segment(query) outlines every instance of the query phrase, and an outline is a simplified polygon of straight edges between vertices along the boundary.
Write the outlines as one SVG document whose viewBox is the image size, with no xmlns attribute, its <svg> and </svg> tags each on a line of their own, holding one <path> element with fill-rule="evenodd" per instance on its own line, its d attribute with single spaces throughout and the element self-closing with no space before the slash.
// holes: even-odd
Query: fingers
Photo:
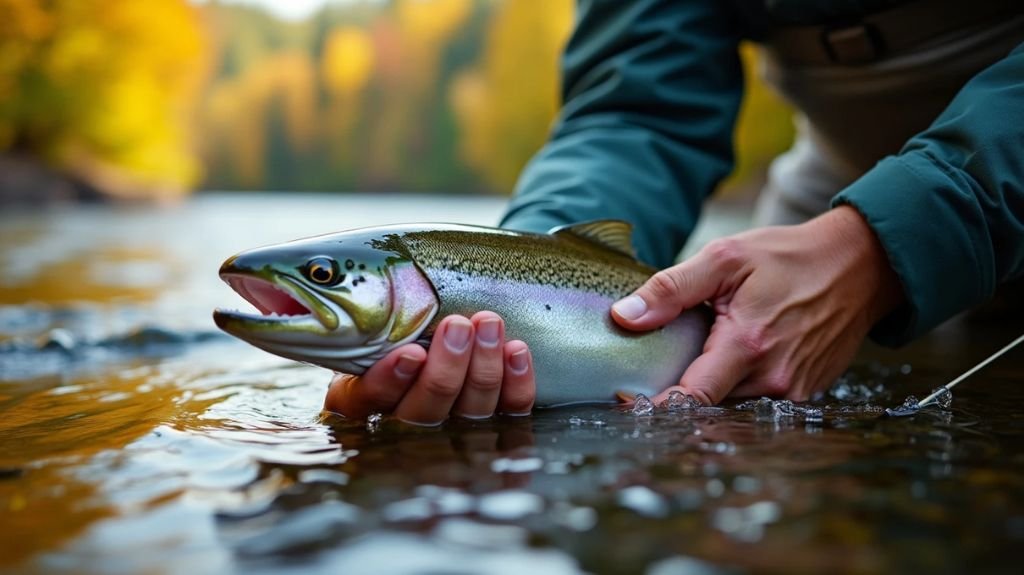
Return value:
<svg viewBox="0 0 1024 575">
<path fill-rule="evenodd" d="M 475 339 L 467 376 L 452 413 L 469 418 L 486 418 L 493 414 L 498 403 L 504 372 L 503 344 L 505 336 L 504 323 L 498 315 L 492 312 L 479 312 L 470 319 L 475 329 Z"/>
<path fill-rule="evenodd" d="M 503 383 L 501 387 L 499 403 L 499 411 L 512 415 L 528 415 L 533 407 L 536 395 L 536 384 L 532 356 L 526 344 L 518 339 L 506 343 L 504 347 L 504 356 L 505 366 Z"/>
<path fill-rule="evenodd" d="M 473 323 L 465 317 L 454 315 L 442 320 L 434 334 L 426 362 L 419 377 L 401 400 L 395 410 L 394 415 L 405 422 L 424 425 L 433 425 L 444 421 L 458 398 L 468 372 L 474 343 L 475 329 Z"/>
<path fill-rule="evenodd" d="M 715 405 L 723 399 L 750 373 L 756 351 L 751 349 L 740 340 L 720 331 L 712 333 L 705 346 L 704 353 L 690 365 L 680 380 L 679 386 L 671 388 L 658 395 L 655 400 L 656 405 L 665 399 L 671 391 L 678 390 L 695 397 L 706 405 Z"/>
<path fill-rule="evenodd" d="M 375 411 L 390 411 L 396 405 L 419 374 L 427 357 L 427 352 L 420 345 L 408 344 L 394 350 L 375 364 L 362 376 L 339 374 L 333 380 L 328 390 L 324 406 L 325 410 L 353 418 L 362 418 Z"/>
<path fill-rule="evenodd" d="M 737 251 L 730 240 L 720 240 L 710 244 L 689 260 L 656 273 L 632 294 L 616 302 L 612 307 L 612 316 L 619 325 L 628 329 L 641 331 L 656 328 L 673 320 L 683 311 L 715 297 L 723 284 L 736 269 L 739 259 L 733 252 Z"/>
<path fill-rule="evenodd" d="M 471 319 L 456 315 L 447 317 L 438 325 L 428 352 L 418 345 L 409 344 L 393 351 L 375 364 L 361 377 L 338 375 L 327 392 L 324 409 L 357 419 L 375 411 L 392 412 L 399 420 L 421 425 L 435 425 L 444 421 L 450 413 L 472 418 L 486 418 L 498 411 L 515 414 L 527 414 L 532 409 L 536 394 L 534 370 L 529 349 L 522 341 L 505 342 L 504 321 L 494 312 L 480 312 Z"/>
</svg>

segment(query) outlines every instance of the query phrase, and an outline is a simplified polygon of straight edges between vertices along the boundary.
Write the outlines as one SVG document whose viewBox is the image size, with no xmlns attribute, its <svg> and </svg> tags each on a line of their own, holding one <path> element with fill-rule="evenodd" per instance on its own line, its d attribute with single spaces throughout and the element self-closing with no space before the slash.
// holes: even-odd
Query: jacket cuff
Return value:
<svg viewBox="0 0 1024 575">
<path fill-rule="evenodd" d="M 994 282 L 984 279 L 992 277 L 992 254 L 979 253 L 986 244 L 974 236 L 986 226 L 975 200 L 960 190 L 945 167 L 923 152 L 910 152 L 885 159 L 834 198 L 831 206 L 848 205 L 858 210 L 875 233 L 884 249 L 890 264 L 899 278 L 905 297 L 905 303 L 873 327 L 870 337 L 878 343 L 889 346 L 900 345 L 926 332 L 957 313 L 982 300 L 994 289 Z"/>
</svg>

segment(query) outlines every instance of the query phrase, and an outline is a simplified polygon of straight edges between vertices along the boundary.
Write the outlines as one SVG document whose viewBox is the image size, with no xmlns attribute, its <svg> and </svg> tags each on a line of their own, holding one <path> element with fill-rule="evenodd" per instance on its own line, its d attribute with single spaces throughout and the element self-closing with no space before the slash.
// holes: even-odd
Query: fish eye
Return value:
<svg viewBox="0 0 1024 575">
<path fill-rule="evenodd" d="M 320 285 L 334 285 L 344 279 L 344 275 L 339 274 L 338 265 L 336 261 L 327 257 L 316 257 L 308 261 L 303 271 L 308 279 L 313 282 Z"/>
</svg>

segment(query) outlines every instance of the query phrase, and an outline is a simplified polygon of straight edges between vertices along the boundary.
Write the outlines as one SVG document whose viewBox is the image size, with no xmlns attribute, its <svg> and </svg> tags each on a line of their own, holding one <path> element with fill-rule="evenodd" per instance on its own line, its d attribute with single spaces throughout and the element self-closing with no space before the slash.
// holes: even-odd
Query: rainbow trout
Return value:
<svg viewBox="0 0 1024 575">
<path fill-rule="evenodd" d="M 228 259 L 219 270 L 222 278 L 263 315 L 216 309 L 213 319 L 221 329 L 271 353 L 345 373 L 360 374 L 391 350 L 412 341 L 427 345 L 437 323 L 447 315 L 493 310 L 505 318 L 507 338 L 527 341 L 533 355 L 537 381 L 537 407 L 586 402 L 614 402 L 618 393 L 652 395 L 675 383 L 686 368 L 701 352 L 710 325 L 706 309 L 688 310 L 670 324 L 648 333 L 633 333 L 620 328 L 609 315 L 612 303 L 638 288 L 655 270 L 635 260 L 630 240 L 630 224 L 608 220 L 557 228 L 545 235 L 482 227 L 439 224 L 417 224 L 367 228 L 320 236 L 247 251 Z"/>
</svg>

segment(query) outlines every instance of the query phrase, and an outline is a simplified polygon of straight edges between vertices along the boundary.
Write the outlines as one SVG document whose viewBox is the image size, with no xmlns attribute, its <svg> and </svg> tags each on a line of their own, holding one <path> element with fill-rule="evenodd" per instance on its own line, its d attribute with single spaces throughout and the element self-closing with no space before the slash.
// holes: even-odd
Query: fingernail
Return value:
<svg viewBox="0 0 1024 575">
<path fill-rule="evenodd" d="M 422 363 L 422 359 L 408 355 L 402 355 L 396 363 L 394 369 L 396 376 L 403 379 L 408 379 L 416 375 Z"/>
<path fill-rule="evenodd" d="M 477 338 L 479 342 L 489 347 L 493 347 L 499 343 L 500 333 L 500 321 L 497 319 L 488 319 L 480 322 L 477 331 Z"/>
<path fill-rule="evenodd" d="M 612 307 L 620 317 L 629 320 L 634 320 L 639 318 L 647 312 L 647 304 L 642 298 L 636 295 L 630 295 L 615 303 Z"/>
<path fill-rule="evenodd" d="M 458 353 L 464 352 L 469 343 L 471 329 L 472 325 L 466 320 L 456 320 L 449 323 L 446 329 L 444 338 L 446 346 L 453 352 Z"/>
<path fill-rule="evenodd" d="M 508 362 L 510 370 L 516 375 L 520 375 L 526 372 L 529 366 L 528 356 L 529 352 L 525 349 L 510 355 Z"/>
</svg>

